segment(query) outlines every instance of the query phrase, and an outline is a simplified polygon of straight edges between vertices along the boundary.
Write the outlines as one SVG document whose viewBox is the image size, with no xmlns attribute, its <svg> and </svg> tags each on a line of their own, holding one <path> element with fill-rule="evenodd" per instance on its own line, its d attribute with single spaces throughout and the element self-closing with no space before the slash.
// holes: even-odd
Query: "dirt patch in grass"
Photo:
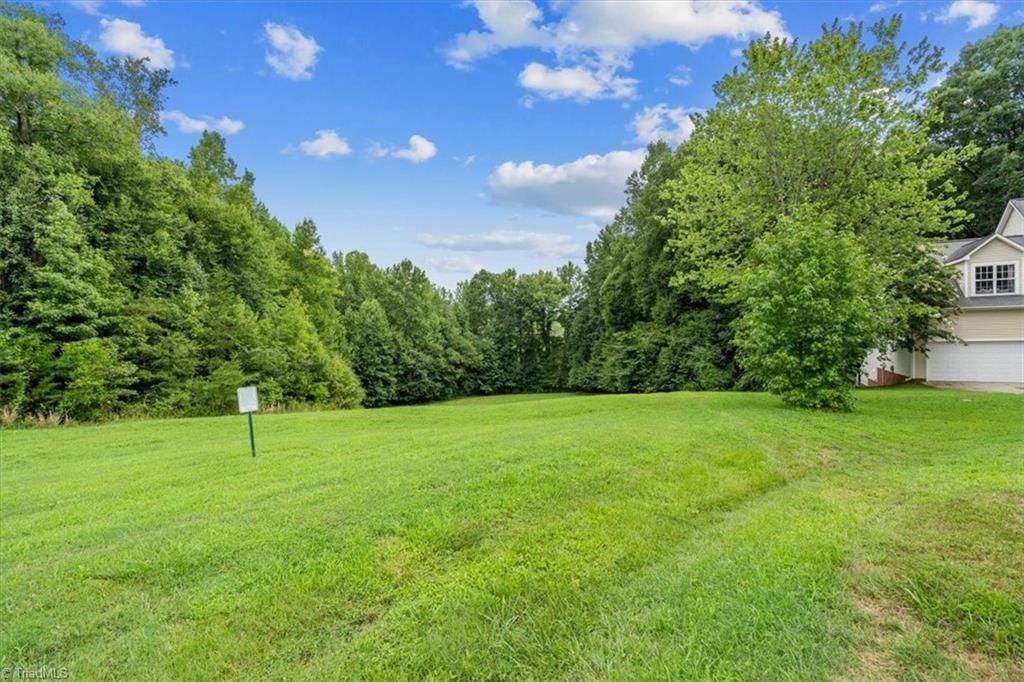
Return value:
<svg viewBox="0 0 1024 682">
<path fill-rule="evenodd" d="M 1010 663 L 1002 667 L 998 665 L 985 655 L 953 645 L 948 651 L 951 657 L 959 663 L 972 679 L 987 682 L 1000 682 L 1024 679 L 1024 670 L 1021 666 Z"/>
<path fill-rule="evenodd" d="M 897 650 L 900 643 L 906 636 L 915 636 L 921 631 L 922 626 L 909 609 L 898 602 L 875 596 L 861 594 L 855 596 L 855 602 L 865 624 L 865 642 L 856 653 L 857 667 L 846 679 L 853 680 L 896 678 L 902 670 L 902 666 L 897 657 Z"/>
<path fill-rule="evenodd" d="M 868 534 L 878 539 L 865 545 L 847 567 L 857 616 L 854 634 L 855 667 L 845 679 L 860 679 L 1024 680 L 1021 661 L 1020 606 L 1020 564 L 1020 494 L 998 491 L 946 495 L 930 486 L 923 494 L 909 491 L 901 500 L 890 500 L 887 511 L 876 518 Z"/>
</svg>

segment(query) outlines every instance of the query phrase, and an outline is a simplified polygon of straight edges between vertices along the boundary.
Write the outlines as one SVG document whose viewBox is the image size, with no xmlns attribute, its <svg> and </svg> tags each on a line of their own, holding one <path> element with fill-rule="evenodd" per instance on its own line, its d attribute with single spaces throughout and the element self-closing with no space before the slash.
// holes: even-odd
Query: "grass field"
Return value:
<svg viewBox="0 0 1024 682">
<path fill-rule="evenodd" d="M 147 421 L 3 433 L 0 460 L 0 562 L 3 602 L 1 667 L 66 667 L 75 679 L 611 679 L 1022 679 L 1024 671 L 1024 397 L 908 388 L 861 391 L 854 414 L 817 414 L 782 408 L 776 398 L 759 394 L 687 393 L 623 396 L 516 396 L 381 410 L 256 416 L 258 458 L 249 457 L 245 417 Z"/>
</svg>

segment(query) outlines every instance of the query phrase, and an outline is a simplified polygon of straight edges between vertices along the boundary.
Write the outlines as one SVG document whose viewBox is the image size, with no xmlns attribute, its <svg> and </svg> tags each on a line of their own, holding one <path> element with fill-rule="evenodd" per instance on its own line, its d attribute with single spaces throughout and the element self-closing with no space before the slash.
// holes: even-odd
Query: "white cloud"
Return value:
<svg viewBox="0 0 1024 682">
<path fill-rule="evenodd" d="M 615 151 L 602 155 L 588 155 L 560 165 L 535 164 L 531 161 L 501 163 L 489 177 L 490 194 L 493 200 L 500 203 L 537 207 L 558 213 L 583 216 L 601 220 L 611 220 L 624 201 L 625 182 L 628 176 L 640 166 L 646 153 L 645 148 L 631 151 Z"/>
<path fill-rule="evenodd" d="M 393 149 L 382 145 L 376 142 L 371 142 L 368 153 L 372 158 L 379 158 L 390 157 L 408 160 L 414 163 L 421 163 L 435 156 L 437 152 L 437 148 L 435 144 L 421 135 L 415 134 L 409 138 L 408 147 L 401 149 Z M 469 165 L 474 157 L 470 157 L 463 165 Z"/>
<path fill-rule="evenodd" d="M 102 0 L 69 0 L 69 3 L 77 9 L 91 15 L 98 15 L 100 7 L 102 4 Z"/>
<path fill-rule="evenodd" d="M 435 144 L 424 137 L 414 134 L 409 139 L 409 146 L 404 149 L 395 150 L 390 154 L 394 157 L 408 160 L 414 163 L 421 163 L 435 156 L 437 152 L 437 148 Z"/>
<path fill-rule="evenodd" d="M 879 13 L 891 8 L 897 7 L 901 4 L 902 0 L 883 0 L 876 2 L 870 6 L 868 11 L 871 13 Z"/>
<path fill-rule="evenodd" d="M 347 155 L 351 153 L 351 147 L 345 139 L 339 136 L 335 130 L 328 129 L 316 130 L 316 137 L 312 140 L 303 141 L 299 143 L 298 148 L 300 152 L 306 155 L 322 158 L 327 158 L 334 156 Z"/>
<path fill-rule="evenodd" d="M 666 43 L 682 44 L 694 49 L 715 38 L 746 40 L 768 33 L 781 38 L 789 37 L 779 12 L 765 9 L 755 0 L 721 0 L 715 3 L 692 0 L 562 0 L 550 6 L 561 16 L 546 22 L 541 10 L 530 0 L 496 2 L 472 0 L 484 29 L 458 34 L 445 52 L 449 64 L 460 69 L 469 68 L 474 61 L 510 48 L 536 48 L 554 53 L 559 64 L 552 69 L 537 63 L 529 63 L 519 75 L 519 83 L 549 99 L 572 98 L 581 101 L 597 98 L 625 98 L 634 96 L 637 81 L 617 74 L 631 68 L 631 56 L 636 49 Z M 523 105 L 531 109 L 534 100 L 524 97 Z"/>
<path fill-rule="evenodd" d="M 985 26 L 992 22 L 998 12 L 998 7 L 995 3 L 982 0 L 955 0 L 936 16 L 936 20 L 943 23 L 950 23 L 959 19 L 968 19 L 968 30 L 973 30 Z"/>
<path fill-rule="evenodd" d="M 448 63 L 458 68 L 465 68 L 473 61 L 508 48 L 532 46 L 537 47 L 554 47 L 554 41 L 549 29 L 535 25 L 543 17 L 540 9 L 529 0 L 510 0 L 505 2 L 491 2 L 479 1 L 474 3 L 480 19 L 486 27 L 486 31 L 472 31 L 458 35 L 454 43 L 447 51 Z"/>
<path fill-rule="evenodd" d="M 543 24 L 541 9 L 528 0 L 513 2 L 491 2 L 477 0 L 473 3 L 486 30 L 458 34 L 446 53 L 450 64 L 464 68 L 474 61 L 508 48 L 531 47 L 553 51 L 559 54 L 589 52 L 602 57 L 628 57 L 637 48 L 664 43 L 676 43 L 695 48 L 719 36 L 742 41 L 768 33 L 780 37 L 788 37 L 780 13 L 763 9 L 759 3 L 749 0 L 724 0 L 717 2 L 699 2 L 691 0 L 608 0 L 604 2 L 560 2 L 553 6 L 563 14 L 559 20 Z"/>
<path fill-rule="evenodd" d="M 119 0 L 122 5 L 135 8 L 144 6 L 146 4 L 146 0 Z"/>
<path fill-rule="evenodd" d="M 316 65 L 318 54 L 324 49 L 310 36 L 306 36 L 293 26 L 287 26 L 267 21 L 264 26 L 266 39 L 270 42 L 271 50 L 265 53 L 265 62 L 272 67 L 277 74 L 293 80 L 307 80 L 312 78 L 312 70 Z"/>
<path fill-rule="evenodd" d="M 637 141 L 645 144 L 661 140 L 673 145 L 677 145 L 687 140 L 693 133 L 694 125 L 690 116 L 684 108 L 670 108 L 665 104 L 659 104 L 652 107 L 646 107 L 634 117 L 631 125 L 635 132 Z"/>
<path fill-rule="evenodd" d="M 217 131 L 229 135 L 238 134 L 244 127 L 244 122 L 224 116 L 217 118 L 205 115 L 198 118 L 193 118 L 180 111 L 172 110 L 163 112 L 160 116 L 162 121 L 169 121 L 176 124 L 180 132 L 187 133 L 198 133 L 206 131 Z"/>
<path fill-rule="evenodd" d="M 636 97 L 636 80 L 615 75 L 615 68 L 605 67 L 592 70 L 583 66 L 549 68 L 542 64 L 534 62 L 527 65 L 520 73 L 518 79 L 521 86 L 537 93 L 547 99 L 573 98 L 580 101 L 609 98 L 618 99 Z"/>
<path fill-rule="evenodd" d="M 104 48 L 111 52 L 139 59 L 147 58 L 153 68 L 173 69 L 175 65 L 173 51 L 169 49 L 159 37 L 145 35 L 139 24 L 121 19 L 100 19 L 101 30 L 100 40 Z"/>
<path fill-rule="evenodd" d="M 473 274 L 483 269 L 483 266 L 476 262 L 470 257 L 465 255 L 436 258 L 426 258 L 425 262 L 439 272 Z"/>
<path fill-rule="evenodd" d="M 467 251 L 527 251 L 550 257 L 563 257 L 580 253 L 581 245 L 572 242 L 572 237 L 564 234 L 515 230 L 496 230 L 490 232 L 478 233 L 438 235 L 423 232 L 416 237 L 417 242 L 428 247 Z"/>
<path fill-rule="evenodd" d="M 673 84 L 682 87 L 690 85 L 693 80 L 693 74 L 692 69 L 684 65 L 679 65 L 667 76 L 667 80 Z"/>
</svg>

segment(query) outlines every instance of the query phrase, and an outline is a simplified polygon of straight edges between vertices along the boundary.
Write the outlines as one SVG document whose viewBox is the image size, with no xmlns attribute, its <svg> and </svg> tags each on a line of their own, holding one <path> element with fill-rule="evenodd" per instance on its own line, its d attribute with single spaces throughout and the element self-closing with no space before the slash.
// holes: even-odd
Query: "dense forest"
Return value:
<svg viewBox="0 0 1024 682">
<path fill-rule="evenodd" d="M 841 353 L 840 377 L 864 346 L 919 347 L 938 334 L 956 299 L 948 277 L 923 247 L 936 238 L 990 231 L 993 212 L 1024 187 L 1023 28 L 1004 28 L 967 49 L 940 86 L 928 90 L 929 79 L 943 68 L 940 52 L 926 43 L 907 49 L 899 40 L 899 18 L 871 26 L 825 27 L 819 40 L 802 46 L 763 38 L 746 48 L 743 65 L 716 84 L 717 106 L 698 118 L 692 138 L 675 149 L 657 142 L 626 185 L 624 208 L 588 247 L 583 268 L 570 263 L 553 273 L 479 272 L 452 292 L 437 288 L 410 260 L 382 268 L 360 252 L 326 254 L 311 219 L 288 229 L 257 199 L 254 174 L 238 168 L 220 135 L 206 131 L 184 162 L 154 153 L 165 91 L 174 84 L 168 72 L 130 58 L 104 60 L 63 33 L 60 18 L 0 4 L 0 403 L 6 419 L 37 415 L 85 420 L 122 415 L 204 415 L 231 411 L 236 387 L 255 382 L 265 405 L 371 407 L 442 399 L 459 395 L 565 389 L 614 392 L 772 387 L 772 368 L 756 357 L 769 344 L 757 319 L 780 325 L 750 277 L 768 278 L 774 251 L 761 241 L 818 238 L 827 250 L 808 256 L 840 268 L 815 274 L 815 281 L 840 282 L 871 312 L 870 319 L 821 320 L 821 324 L 861 324 L 864 333 Z M 844 262 L 859 263 L 871 286 L 841 271 Z M 828 259 L 832 242 L 844 257 Z"/>
</svg>

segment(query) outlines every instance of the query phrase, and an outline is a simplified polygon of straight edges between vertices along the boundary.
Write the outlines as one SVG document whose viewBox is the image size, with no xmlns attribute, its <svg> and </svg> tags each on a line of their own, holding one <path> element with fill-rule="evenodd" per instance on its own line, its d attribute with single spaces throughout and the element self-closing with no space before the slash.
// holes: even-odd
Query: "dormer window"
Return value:
<svg viewBox="0 0 1024 682">
<path fill-rule="evenodd" d="M 1016 265 L 1011 263 L 995 264 L 978 265 L 974 267 L 974 295 L 1012 294 L 1016 293 Z"/>
<path fill-rule="evenodd" d="M 996 293 L 1001 293 L 1010 294 L 1015 293 L 1016 277 L 1014 264 L 1004 264 L 1002 265 L 996 265 L 995 281 Z"/>
</svg>

